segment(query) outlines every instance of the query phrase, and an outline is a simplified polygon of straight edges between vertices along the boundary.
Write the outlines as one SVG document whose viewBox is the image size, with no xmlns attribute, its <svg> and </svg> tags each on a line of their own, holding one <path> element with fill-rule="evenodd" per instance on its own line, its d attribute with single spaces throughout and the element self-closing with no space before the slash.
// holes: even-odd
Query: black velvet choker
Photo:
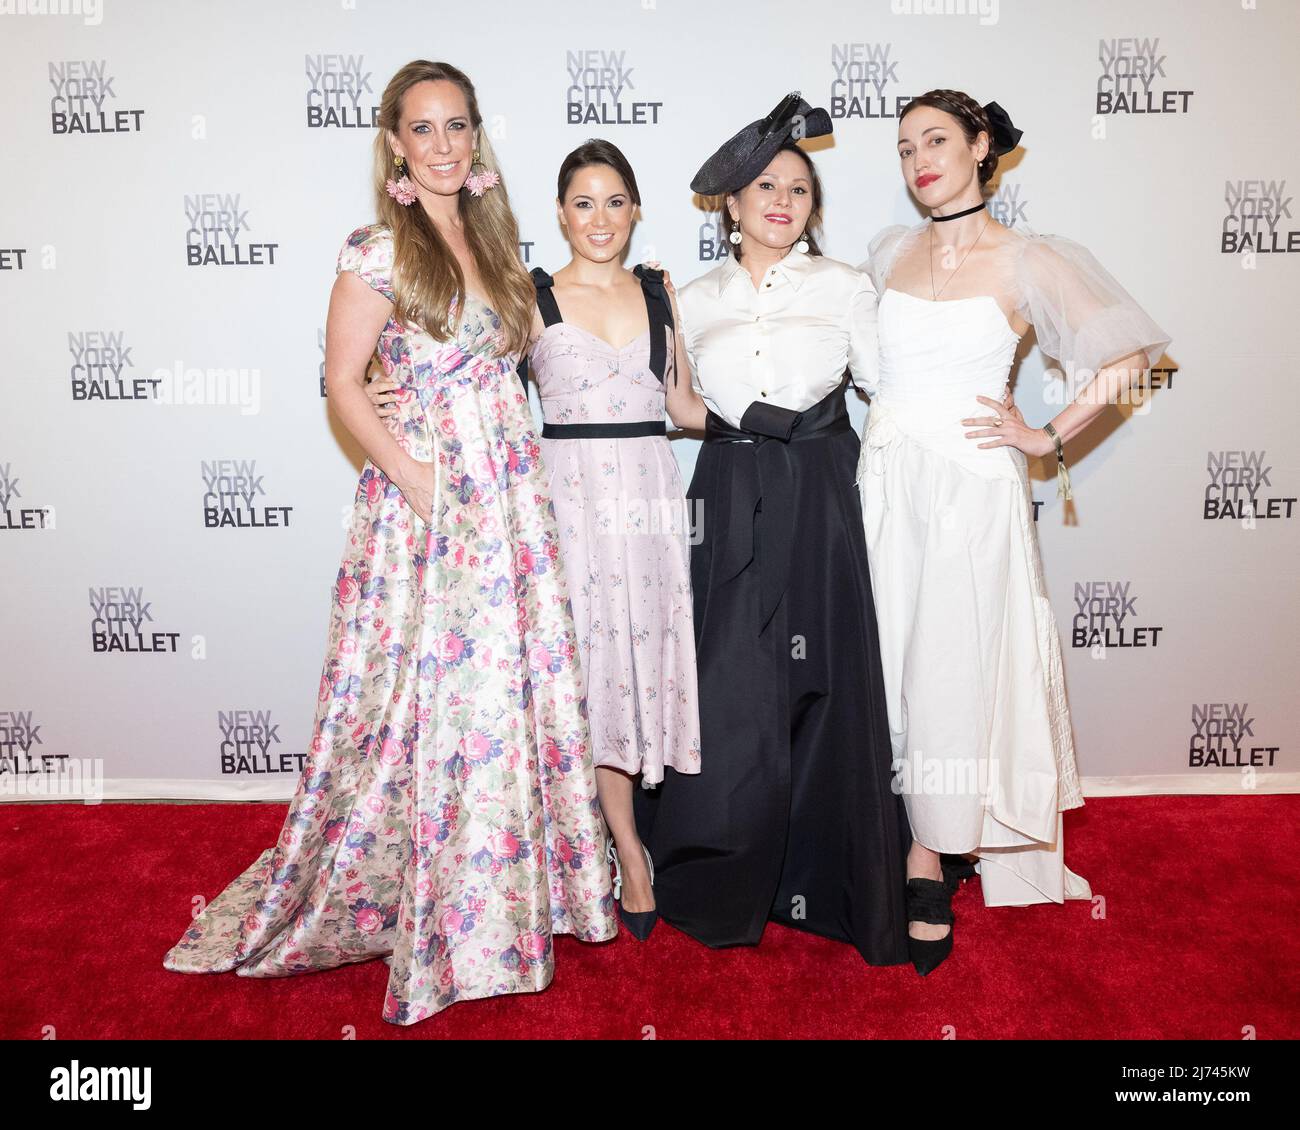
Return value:
<svg viewBox="0 0 1300 1130">
<path fill-rule="evenodd" d="M 943 216 L 931 215 L 932 222 L 945 222 L 955 220 L 975 213 L 985 209 L 986 204 L 982 202 L 978 205 L 970 208 L 950 215 Z"/>
</svg>

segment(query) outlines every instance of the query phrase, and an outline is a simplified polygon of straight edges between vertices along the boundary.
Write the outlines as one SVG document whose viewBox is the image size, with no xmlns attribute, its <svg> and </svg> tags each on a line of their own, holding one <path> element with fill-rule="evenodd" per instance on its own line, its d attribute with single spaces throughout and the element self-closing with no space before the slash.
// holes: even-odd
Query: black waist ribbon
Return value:
<svg viewBox="0 0 1300 1130">
<path fill-rule="evenodd" d="M 760 572 L 760 596 L 759 633 L 768 625 L 789 583 L 794 542 L 795 466 L 798 458 L 793 445 L 852 430 L 842 385 L 816 404 L 800 413 L 761 401 L 752 402 L 736 428 L 711 411 L 706 415 L 705 444 L 737 444 L 753 448 L 753 472 L 748 474 L 737 468 L 730 478 L 729 527 L 716 544 L 721 553 L 716 579 L 725 580 L 740 574 L 757 555 Z"/>
</svg>

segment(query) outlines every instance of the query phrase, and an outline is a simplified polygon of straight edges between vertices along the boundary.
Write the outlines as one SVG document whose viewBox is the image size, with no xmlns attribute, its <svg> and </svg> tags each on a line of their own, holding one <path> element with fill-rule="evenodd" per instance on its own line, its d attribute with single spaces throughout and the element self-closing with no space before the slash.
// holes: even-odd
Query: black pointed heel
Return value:
<svg viewBox="0 0 1300 1130">
<path fill-rule="evenodd" d="M 923 922 L 931 924 L 948 924 L 949 932 L 943 939 L 927 940 L 908 937 L 909 956 L 918 974 L 925 976 L 939 966 L 952 953 L 954 917 L 951 907 L 952 888 L 944 881 L 921 878 L 907 879 L 907 914 L 909 922 Z"/>
<path fill-rule="evenodd" d="M 624 910 L 620 902 L 618 912 L 620 919 L 632 935 L 640 941 L 647 940 L 659 918 L 656 910 L 645 912 L 628 912 Z"/>
<path fill-rule="evenodd" d="M 640 941 L 647 940 L 658 920 L 657 909 L 644 912 L 629 912 L 624 910 L 621 900 L 622 874 L 616 849 L 611 838 L 606 858 L 614 865 L 615 872 L 613 886 L 614 897 L 618 903 L 618 914 L 620 919 L 632 935 Z M 654 884 L 654 866 L 649 852 L 643 843 L 642 848 L 645 855 L 652 888 Z"/>
</svg>

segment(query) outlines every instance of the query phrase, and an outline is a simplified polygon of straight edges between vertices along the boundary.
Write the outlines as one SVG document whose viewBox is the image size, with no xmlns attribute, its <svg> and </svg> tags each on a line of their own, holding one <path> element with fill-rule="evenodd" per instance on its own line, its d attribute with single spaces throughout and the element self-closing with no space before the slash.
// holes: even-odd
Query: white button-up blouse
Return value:
<svg viewBox="0 0 1300 1130">
<path fill-rule="evenodd" d="M 877 293 L 868 274 L 840 261 L 793 250 L 767 271 L 756 289 L 745 267 L 731 257 L 681 288 L 678 298 L 684 340 L 694 375 L 694 386 L 711 409 L 735 427 L 751 403 L 761 401 L 799 412 L 810 408 L 839 386 L 847 367 L 855 384 L 871 395 L 877 384 Z"/>
</svg>

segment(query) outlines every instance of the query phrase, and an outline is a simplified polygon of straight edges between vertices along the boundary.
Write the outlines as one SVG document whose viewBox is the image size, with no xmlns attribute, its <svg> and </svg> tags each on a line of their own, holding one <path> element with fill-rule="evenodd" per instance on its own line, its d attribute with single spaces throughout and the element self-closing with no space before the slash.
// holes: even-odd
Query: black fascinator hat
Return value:
<svg viewBox="0 0 1300 1130">
<path fill-rule="evenodd" d="M 831 119 L 824 108 L 814 108 L 795 91 L 789 94 L 765 117 L 746 126 L 721 146 L 696 173 L 689 186 L 695 192 L 708 197 L 738 190 L 754 179 L 781 148 L 792 140 L 826 135 L 832 132 Z"/>
</svg>

